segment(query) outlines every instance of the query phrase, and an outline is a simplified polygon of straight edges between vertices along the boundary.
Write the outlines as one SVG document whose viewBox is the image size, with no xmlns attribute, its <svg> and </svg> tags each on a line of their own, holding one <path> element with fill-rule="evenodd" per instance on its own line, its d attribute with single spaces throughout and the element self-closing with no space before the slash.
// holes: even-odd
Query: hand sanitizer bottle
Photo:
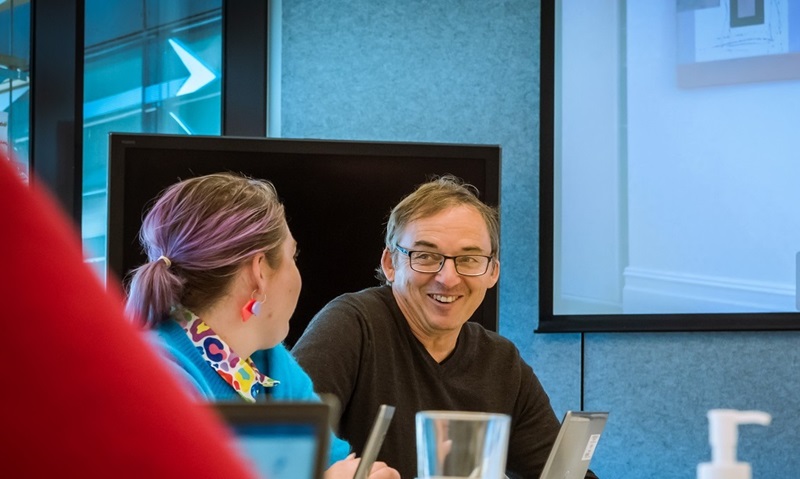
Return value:
<svg viewBox="0 0 800 479">
<path fill-rule="evenodd" d="M 738 424 L 752 424 L 769 425 L 772 417 L 767 413 L 759 411 L 741 411 L 730 409 L 713 409 L 708 412 L 709 426 L 709 440 L 712 451 L 712 461 L 699 464 L 697 468 L 697 479 L 751 479 L 752 474 L 750 464 L 737 461 Z"/>
</svg>

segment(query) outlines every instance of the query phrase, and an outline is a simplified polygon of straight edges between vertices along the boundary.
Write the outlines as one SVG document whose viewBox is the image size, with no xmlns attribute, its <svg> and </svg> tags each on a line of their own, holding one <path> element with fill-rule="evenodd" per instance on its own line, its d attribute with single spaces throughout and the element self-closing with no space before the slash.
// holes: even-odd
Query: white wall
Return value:
<svg viewBox="0 0 800 479">
<path fill-rule="evenodd" d="M 616 299 L 609 287 L 620 283 L 620 277 L 606 274 L 613 269 L 610 262 L 620 253 L 624 267 L 623 308 L 624 312 L 767 311 L 790 311 L 795 309 L 795 255 L 800 249 L 800 190 L 796 185 L 800 174 L 800 79 L 683 89 L 677 86 L 678 42 L 687 40 L 678 37 L 676 1 L 627 1 L 626 58 L 621 59 L 627 75 L 618 82 L 624 97 L 615 102 L 617 89 L 608 88 L 614 72 L 598 67 L 597 62 L 613 60 L 613 55 L 599 55 L 565 85 L 564 94 L 581 89 L 580 99 L 587 95 L 603 95 L 587 107 L 585 100 L 573 112 L 566 109 L 571 99 L 564 98 L 563 159 L 574 179 L 565 175 L 565 190 L 572 187 L 573 200 L 582 205 L 576 218 L 565 214 L 562 283 L 565 290 L 581 286 L 587 302 Z M 596 45 L 607 46 L 613 19 L 589 24 L 578 35 L 594 52 Z M 618 108 L 621 112 L 615 125 L 624 144 L 616 148 L 610 141 L 616 136 L 608 128 Z M 620 246 L 609 245 L 615 230 L 627 235 L 627 242 Z M 617 2 L 595 2 L 594 8 L 614 10 Z M 619 193 L 619 210 L 612 211 L 614 195 Z M 598 174 L 594 166 L 606 166 L 605 174 Z M 717 9 L 727 9 L 724 0 Z M 621 193 L 616 182 L 624 182 Z"/>
</svg>

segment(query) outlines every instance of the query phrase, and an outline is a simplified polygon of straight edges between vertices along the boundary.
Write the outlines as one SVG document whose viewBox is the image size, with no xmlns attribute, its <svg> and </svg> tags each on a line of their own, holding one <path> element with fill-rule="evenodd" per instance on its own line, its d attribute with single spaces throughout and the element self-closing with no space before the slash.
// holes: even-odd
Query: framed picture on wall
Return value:
<svg viewBox="0 0 800 479">
<path fill-rule="evenodd" d="M 694 88 L 728 84 L 787 80 L 800 78 L 800 3 L 789 0 L 738 0 L 692 1 L 678 0 L 677 11 L 678 47 L 677 82 L 680 88 Z"/>
</svg>

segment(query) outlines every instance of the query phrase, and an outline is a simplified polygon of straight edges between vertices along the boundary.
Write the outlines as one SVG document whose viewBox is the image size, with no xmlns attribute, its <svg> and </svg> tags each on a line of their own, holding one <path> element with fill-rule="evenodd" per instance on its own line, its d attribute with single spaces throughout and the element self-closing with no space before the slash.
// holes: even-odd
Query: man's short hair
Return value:
<svg viewBox="0 0 800 479">
<path fill-rule="evenodd" d="M 392 209 L 386 227 L 385 246 L 391 251 L 399 238 L 410 223 L 419 219 L 433 216 L 449 208 L 460 206 L 469 206 L 478 211 L 484 220 L 489 234 L 491 247 L 491 255 L 495 257 L 495 262 L 499 252 L 499 214 L 497 209 L 482 202 L 478 197 L 479 193 L 478 189 L 474 186 L 453 175 L 446 175 L 434 178 L 426 183 L 419 185 L 413 192 L 406 196 Z M 377 276 L 385 284 L 389 284 L 381 269 L 377 268 Z"/>
</svg>

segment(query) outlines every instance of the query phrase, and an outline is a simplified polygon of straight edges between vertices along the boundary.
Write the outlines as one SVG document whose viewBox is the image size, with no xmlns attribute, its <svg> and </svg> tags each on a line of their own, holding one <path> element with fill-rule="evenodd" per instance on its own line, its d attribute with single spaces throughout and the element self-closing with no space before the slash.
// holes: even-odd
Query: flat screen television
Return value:
<svg viewBox="0 0 800 479">
<path fill-rule="evenodd" d="M 380 284 L 375 276 L 383 246 L 385 226 L 391 207 L 418 185 L 437 175 L 452 174 L 477 187 L 484 202 L 499 208 L 501 147 L 492 145 L 481 145 L 288 139 L 112 133 L 109 140 L 109 168 L 108 187 L 109 209 L 107 259 L 110 273 L 121 279 L 146 260 L 138 240 L 142 219 L 148 207 L 164 188 L 182 179 L 222 171 L 236 172 L 273 182 L 285 207 L 289 225 L 300 249 L 298 262 L 303 284 L 297 308 L 292 318 L 286 345 L 292 347 L 315 313 L 335 296 Z M 498 293 L 496 287 L 488 291 L 484 302 L 471 319 L 491 330 L 497 330 Z"/>
<path fill-rule="evenodd" d="M 797 120 L 797 105 L 785 100 L 800 96 L 799 70 L 785 67 L 800 62 L 800 18 L 798 6 L 763 2 L 714 1 L 640 2 L 597 2 L 590 0 L 559 0 L 541 3 L 540 169 L 540 259 L 539 332 L 775 330 L 800 328 L 800 298 L 797 278 L 800 273 L 800 203 Z"/>
</svg>

